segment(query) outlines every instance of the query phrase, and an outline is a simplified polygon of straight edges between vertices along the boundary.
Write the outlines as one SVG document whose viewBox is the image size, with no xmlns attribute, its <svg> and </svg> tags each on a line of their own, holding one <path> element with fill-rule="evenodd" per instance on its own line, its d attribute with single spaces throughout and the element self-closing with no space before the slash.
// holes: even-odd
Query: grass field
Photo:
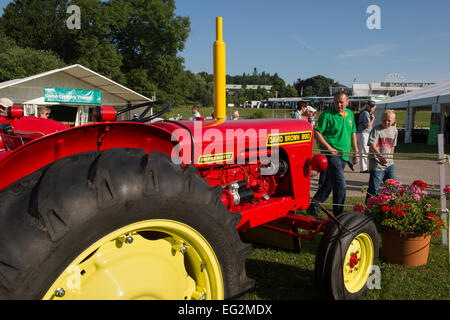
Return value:
<svg viewBox="0 0 450 320">
<path fill-rule="evenodd" d="M 283 249 L 271 248 L 253 244 L 254 249 L 247 259 L 246 265 L 248 276 L 256 281 L 256 288 L 247 294 L 246 299 L 253 300 L 311 300 L 320 299 L 314 280 L 314 268 L 315 256 L 320 240 L 320 235 L 312 241 L 303 240 L 301 253 L 297 253 Z M 381 260 L 378 265 L 381 270 L 381 289 L 375 289 L 369 290 L 364 297 L 365 300 L 450 300 L 450 289 L 449 254 L 448 247 L 442 245 L 441 235 L 433 237 L 427 264 L 419 267 L 407 267 L 388 263 Z M 348 203 L 360 203 L 363 198 L 349 198 Z"/>
</svg>

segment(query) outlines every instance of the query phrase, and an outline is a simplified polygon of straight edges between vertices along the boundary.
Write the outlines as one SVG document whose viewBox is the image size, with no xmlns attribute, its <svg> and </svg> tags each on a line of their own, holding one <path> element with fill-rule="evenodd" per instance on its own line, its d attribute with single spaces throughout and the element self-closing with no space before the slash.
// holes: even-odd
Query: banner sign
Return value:
<svg viewBox="0 0 450 320">
<path fill-rule="evenodd" d="M 399 82 L 381 82 L 380 85 L 382 87 L 423 87 L 435 84 L 436 83 L 417 83 Z"/>
<path fill-rule="evenodd" d="M 72 89 L 62 88 L 50 88 L 46 87 L 44 90 L 44 94 L 45 102 L 71 103 L 80 104 L 95 104 L 102 105 L 102 96 L 101 91 L 97 90 Z"/>
</svg>

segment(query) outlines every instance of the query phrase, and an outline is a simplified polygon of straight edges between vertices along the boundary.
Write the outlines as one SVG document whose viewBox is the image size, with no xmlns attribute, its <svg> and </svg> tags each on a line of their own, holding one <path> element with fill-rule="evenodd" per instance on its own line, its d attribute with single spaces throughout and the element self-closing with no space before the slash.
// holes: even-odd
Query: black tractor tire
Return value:
<svg viewBox="0 0 450 320">
<path fill-rule="evenodd" d="M 315 265 L 315 280 L 320 296 L 325 299 L 338 300 L 354 300 L 361 299 L 364 294 L 368 289 L 368 281 L 373 273 L 372 266 L 377 266 L 379 254 L 379 246 L 378 233 L 375 225 L 372 219 L 360 213 L 351 212 L 342 214 L 336 217 L 340 224 L 334 221 L 329 224 L 321 239 L 316 256 Z M 365 279 L 364 285 L 353 291 L 348 289 L 344 279 L 344 262 L 349 249 L 356 242 L 361 242 L 365 254 L 369 254 L 371 261 L 363 261 L 365 264 L 365 274 L 360 274 L 361 279 Z"/>
<path fill-rule="evenodd" d="M 144 221 L 155 220 L 173 221 L 190 227 L 208 241 L 219 263 L 223 282 L 223 298 L 236 298 L 253 287 L 253 281 L 247 278 L 245 270 L 245 260 L 252 247 L 241 241 L 236 228 L 241 218 L 240 213 L 230 213 L 221 201 L 222 187 L 211 188 L 208 182 L 200 177 L 196 168 L 191 165 L 184 167 L 173 164 L 168 156 L 160 152 L 145 153 L 143 149 L 112 148 L 101 152 L 86 152 L 60 159 L 0 190 L 0 299 L 41 299 L 48 294 L 50 287 L 73 260 L 100 239 L 123 227 Z M 97 299 L 103 299 L 100 290 Z"/>
</svg>

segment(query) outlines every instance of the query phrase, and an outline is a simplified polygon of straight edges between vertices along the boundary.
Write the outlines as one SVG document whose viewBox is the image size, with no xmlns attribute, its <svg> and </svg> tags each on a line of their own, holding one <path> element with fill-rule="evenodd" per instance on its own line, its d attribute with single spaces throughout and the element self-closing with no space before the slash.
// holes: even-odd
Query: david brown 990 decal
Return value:
<svg viewBox="0 0 450 320">
<path fill-rule="evenodd" d="M 302 132 L 295 132 L 276 134 L 270 134 L 268 137 L 267 142 L 267 146 L 282 145 L 300 143 L 308 142 L 311 141 L 312 135 L 312 131 L 304 131 Z"/>
<path fill-rule="evenodd" d="M 233 159 L 233 152 L 229 152 L 227 153 L 213 154 L 207 155 L 203 155 L 199 157 L 198 164 L 203 164 L 219 162 L 223 162 L 228 161 Z"/>
</svg>

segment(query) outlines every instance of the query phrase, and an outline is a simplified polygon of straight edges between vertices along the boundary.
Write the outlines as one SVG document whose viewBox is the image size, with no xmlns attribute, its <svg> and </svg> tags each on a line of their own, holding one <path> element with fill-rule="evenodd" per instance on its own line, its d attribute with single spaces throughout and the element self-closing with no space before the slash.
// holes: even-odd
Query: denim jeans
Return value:
<svg viewBox="0 0 450 320">
<path fill-rule="evenodd" d="M 382 181 L 384 182 L 385 180 L 390 179 L 397 180 L 396 170 L 394 165 L 392 165 L 385 169 L 386 170 L 382 170 L 376 171 L 377 170 L 370 171 L 370 173 L 369 184 L 365 201 L 367 205 L 367 201 L 370 197 L 378 195 L 379 188 Z"/>
<path fill-rule="evenodd" d="M 326 156 L 328 163 L 327 169 L 320 174 L 319 181 L 319 189 L 312 198 L 321 203 L 327 200 L 331 192 L 333 193 L 333 214 L 336 216 L 344 212 L 343 204 L 345 203 L 346 195 L 346 183 L 344 175 L 344 170 L 346 163 L 340 156 Z M 309 210 L 318 210 L 316 203 L 311 202 Z"/>
</svg>

